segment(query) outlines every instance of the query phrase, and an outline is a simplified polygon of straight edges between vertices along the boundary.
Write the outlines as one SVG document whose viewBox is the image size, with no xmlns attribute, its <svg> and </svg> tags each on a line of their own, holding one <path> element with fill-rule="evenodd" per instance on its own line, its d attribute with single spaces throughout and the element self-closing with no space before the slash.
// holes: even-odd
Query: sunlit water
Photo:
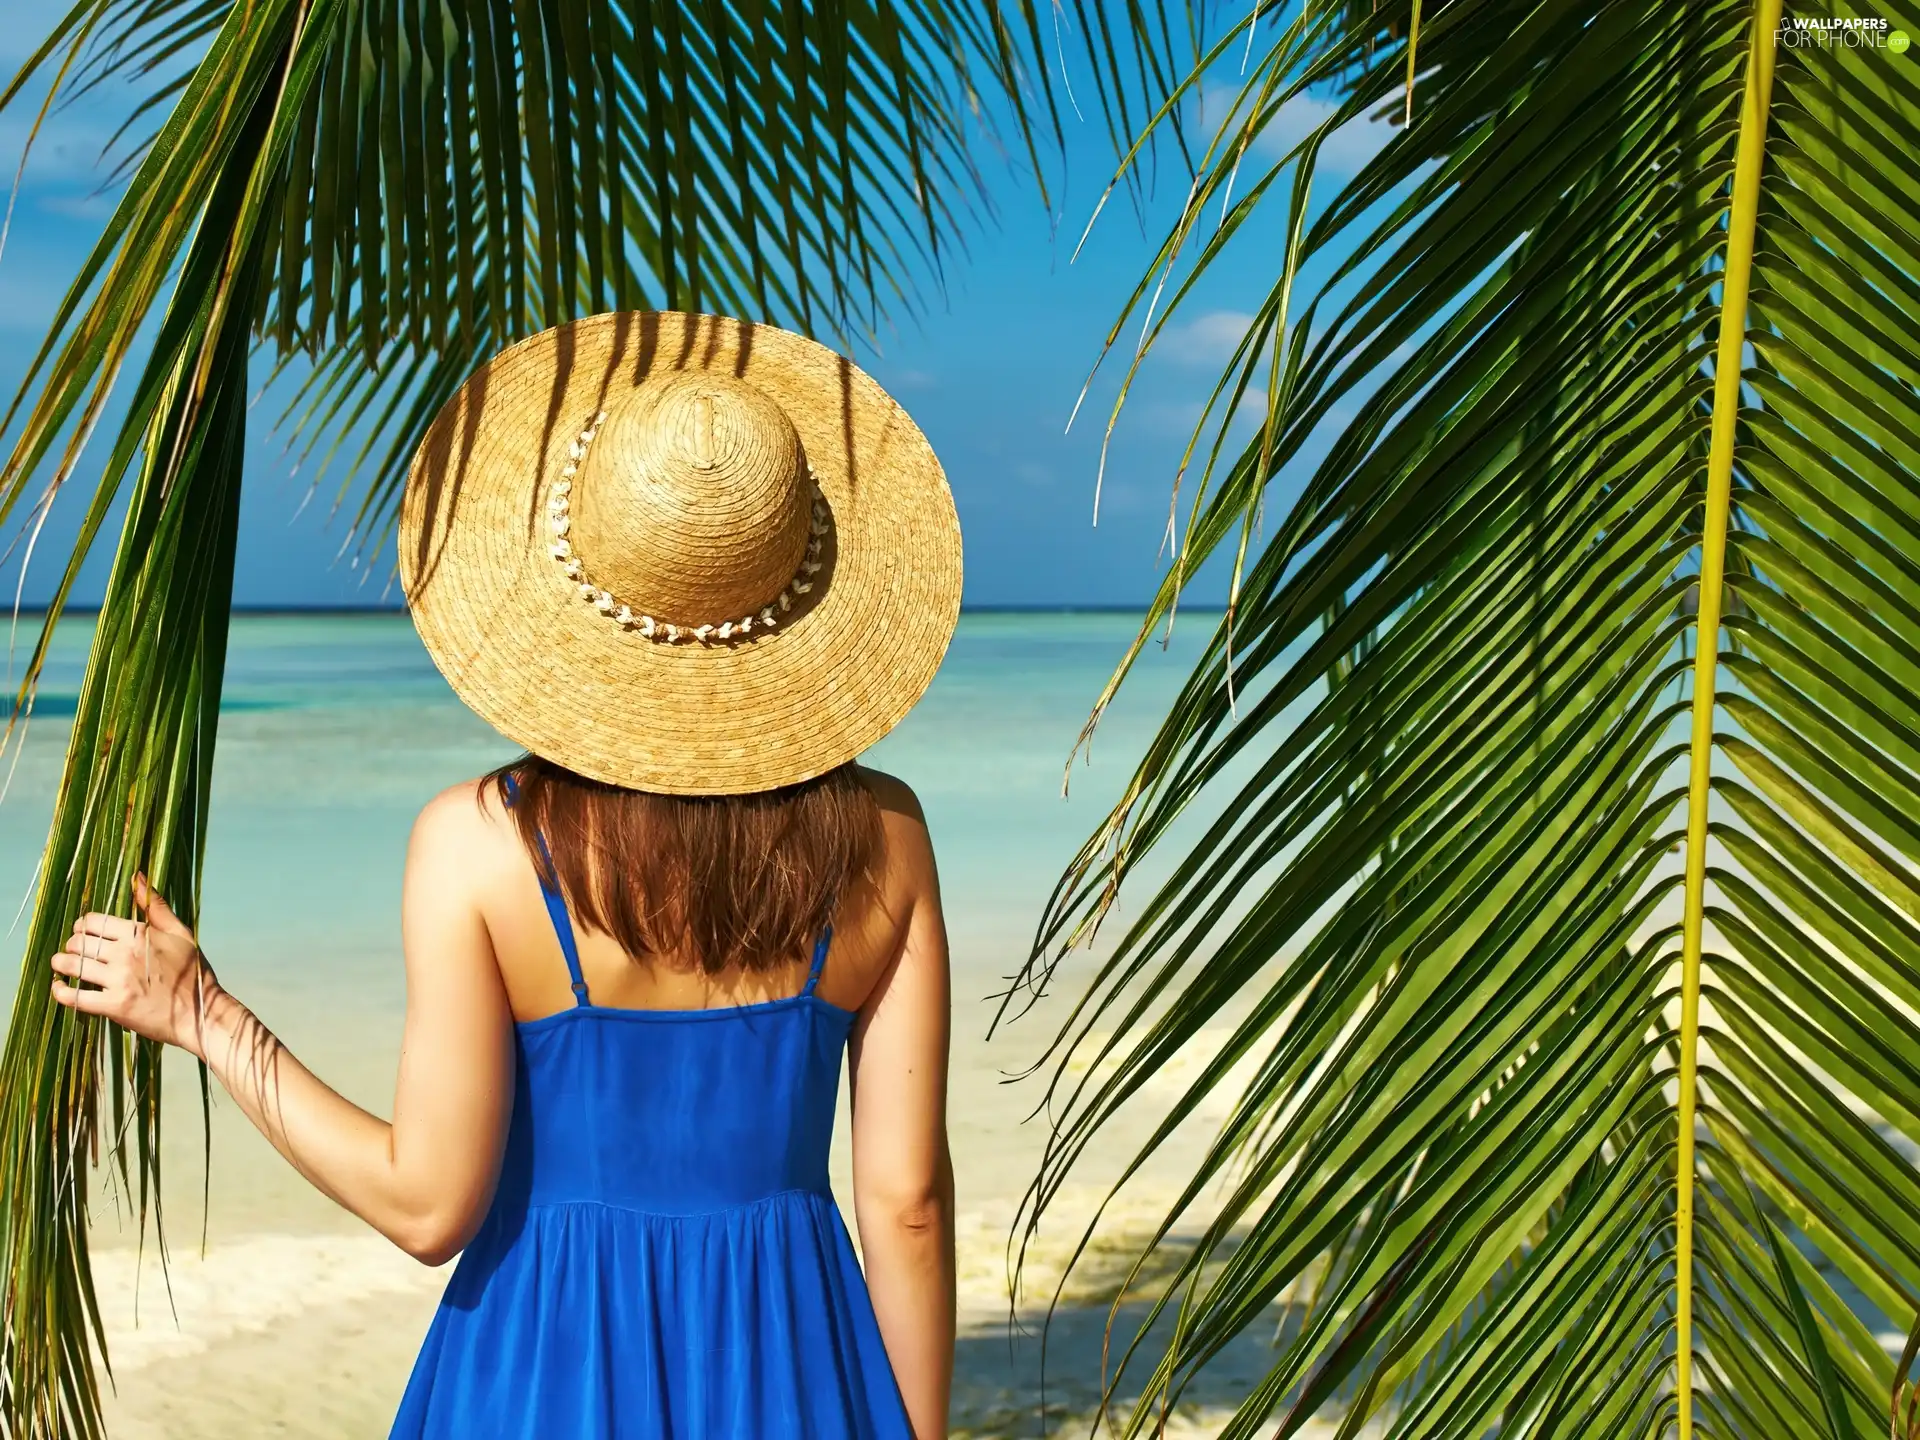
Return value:
<svg viewBox="0 0 1920 1440">
<path fill-rule="evenodd" d="M 223 979 L 300 1053 L 357 1100 L 385 1109 L 405 994 L 397 940 L 403 857 L 412 818 L 435 792 L 511 758 L 516 749 L 463 707 L 434 669 L 405 617 L 381 615 L 240 616 L 233 627 L 218 747 L 200 934 Z M 982 1043 L 1005 979 L 1020 967 L 1053 884 L 1118 794 L 1205 639 L 1207 617 L 1186 617 L 1168 651 L 1153 643 L 1097 731 L 1090 764 L 1076 764 L 1069 797 L 1061 796 L 1063 769 L 1093 705 L 1136 630 L 1128 614 L 983 614 L 964 616 L 945 663 L 923 703 L 866 758 L 910 782 L 923 801 L 936 844 L 954 953 L 957 1070 L 977 1069 L 987 1085 L 1032 1056 L 1051 1031 L 1044 1008 L 988 1048 Z M 84 620 L 65 623 L 0 818 L 0 910 L 11 922 L 26 900 L 48 821 L 90 628 Z M 217 1153 L 215 1211 L 241 1230 L 327 1223 L 324 1209 L 279 1172 L 222 1175 Z M 983 1093 L 979 1105 L 1001 1114 L 1015 1099 Z M 970 1113 L 965 1094 L 956 1103 L 958 1124 Z M 24 941 L 24 918 L 10 929 L 16 945 Z"/>
</svg>

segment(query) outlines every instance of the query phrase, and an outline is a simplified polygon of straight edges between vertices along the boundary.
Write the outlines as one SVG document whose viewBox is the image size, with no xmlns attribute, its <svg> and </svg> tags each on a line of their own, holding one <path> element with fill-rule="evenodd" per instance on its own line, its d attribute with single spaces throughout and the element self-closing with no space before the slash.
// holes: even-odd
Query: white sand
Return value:
<svg viewBox="0 0 1920 1440">
<path fill-rule="evenodd" d="M 121 1440 L 190 1436 L 219 1440 L 265 1435 L 334 1439 L 383 1436 L 448 1272 L 424 1269 L 375 1236 L 258 1236 L 171 1258 L 166 1278 L 151 1252 L 137 1268 L 130 1250 L 103 1254 L 96 1271 L 117 1384 L 108 1409 L 110 1433 Z M 1022 1314 L 1024 1334 L 1009 1328 L 1002 1255 L 1011 1209 L 961 1214 L 961 1326 L 954 1409 L 955 1437 L 1023 1437 L 1038 1434 L 1040 1306 Z M 1099 1400 L 1101 1354 L 1109 1314 L 1105 1306 L 1069 1306 L 1056 1312 L 1049 1337 L 1045 1394 L 1057 1433 L 1084 1433 Z M 1183 1407 L 1166 1434 L 1194 1439 L 1216 1433 L 1236 1396 L 1258 1382 L 1268 1351 L 1251 1336 L 1212 1366 L 1197 1403 Z M 1059 1253 L 1050 1247 L 1032 1268 L 1031 1278 L 1049 1282 L 1058 1274 Z M 1147 1219 L 1137 1204 L 1122 1207 L 1121 1226 Z M 1083 1210 L 1092 1192 L 1067 1196 L 1068 1208 Z"/>
<path fill-rule="evenodd" d="M 426 1270 L 311 1192 L 226 1105 L 217 1108 L 214 1131 L 214 1200 L 206 1252 L 199 1248 L 199 1129 L 192 1071 L 169 1080 L 169 1261 L 164 1273 L 153 1247 L 135 1251 L 132 1232 L 101 1225 L 96 1274 L 116 1384 L 108 1411 L 116 1440 L 182 1436 L 226 1440 L 266 1435 L 336 1439 L 383 1436 L 449 1270 Z M 1066 1258 L 1142 1125 L 1122 1123 L 1058 1200 L 1027 1261 L 1017 1323 L 1010 1324 L 1007 1241 L 1038 1158 L 1043 1133 L 1023 1119 L 1040 1097 L 1037 1085 L 1000 1083 L 1015 1047 L 968 1041 L 963 1033 L 955 1055 L 953 1136 L 960 1193 L 958 1231 L 961 1322 L 954 1414 L 956 1437 L 1037 1436 L 1041 1403 L 1039 1331 Z M 1045 1396 L 1051 1434 L 1085 1434 L 1098 1405 L 1109 1315 L 1103 1283 L 1133 1241 L 1161 1220 L 1168 1197 L 1225 1110 L 1216 1102 L 1108 1211 L 1100 1229 L 1103 1246 L 1052 1321 L 1047 1343 Z M 1269 1353 L 1264 1334 L 1249 1335 L 1212 1365 L 1166 1433 L 1176 1437 L 1210 1436 L 1264 1371 Z M 1153 1081 L 1144 1110 L 1172 1099 L 1201 1057 L 1198 1052 Z M 386 1085 L 377 1062 L 363 1062 L 345 1087 L 369 1099 Z M 846 1194 L 845 1146 L 835 1154 L 836 1188 Z M 370 1053 L 364 1037 L 329 1060 Z"/>
</svg>

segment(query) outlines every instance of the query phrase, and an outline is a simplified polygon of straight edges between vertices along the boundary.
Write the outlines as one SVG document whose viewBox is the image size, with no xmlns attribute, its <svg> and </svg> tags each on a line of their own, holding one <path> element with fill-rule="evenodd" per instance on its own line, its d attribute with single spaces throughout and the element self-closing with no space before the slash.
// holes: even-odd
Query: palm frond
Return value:
<svg viewBox="0 0 1920 1440">
<path fill-rule="evenodd" d="M 1235 549 L 1235 599 L 1118 806 L 1063 878 L 1039 932 L 1026 983 L 1043 988 L 1151 853 L 1167 870 L 1064 1020 L 1048 1099 L 1059 1119 L 1028 1206 L 1036 1225 L 1070 1170 L 1159 1065 L 1212 1030 L 1222 1043 L 1134 1160 L 1135 1171 L 1211 1095 L 1231 1100 L 1230 1118 L 1165 1222 L 1197 1222 L 1204 1238 L 1161 1291 L 1171 1339 L 1138 1338 L 1122 1372 L 1141 1392 L 1128 1433 L 1144 1433 L 1229 1339 L 1286 1311 L 1269 1372 L 1221 1433 L 1293 1435 L 1323 1408 L 1396 1437 L 1655 1435 L 1870 1435 L 1883 1427 L 1895 1370 L 1882 1336 L 1907 1332 L 1920 1305 L 1919 843 L 1915 683 L 1920 677 L 1920 356 L 1910 331 L 1920 277 L 1920 209 L 1888 166 L 1920 144 L 1920 83 L 1888 50 L 1778 46 L 1764 5 L 1457 1 L 1420 18 L 1414 120 L 1321 209 L 1307 210 L 1315 151 L 1336 126 L 1405 101 L 1411 6 L 1313 8 L 1254 71 L 1132 313 L 1166 285 L 1146 338 L 1166 333 L 1205 268 L 1282 195 L 1290 248 L 1218 395 L 1265 389 L 1266 419 L 1252 439 L 1211 421 L 1181 548 L 1134 655 L 1210 552 Z M 1744 130 L 1760 164 L 1747 325 L 1716 357 L 1745 95 L 1769 61 L 1773 88 Z M 1292 95 L 1332 82 L 1344 100 L 1322 128 L 1227 198 L 1260 133 Z M 1727 448 L 1724 581 L 1701 564 L 1715 537 L 1709 473 L 1717 375 Z M 1717 675 L 1703 747 L 1689 764 L 1686 723 L 1702 643 Z M 1271 485 L 1301 477 L 1263 546 L 1251 542 Z M 1189 273 L 1172 274 L 1203 216 L 1223 216 Z M 1680 860 L 1692 820 L 1699 868 L 1690 888 Z M 1698 1131 L 1681 1118 L 1697 1061 Z"/>
<path fill-rule="evenodd" d="M 272 89 L 260 86 L 237 118 L 226 170 L 212 189 L 130 407 L 131 412 L 86 523 L 90 540 L 122 475 L 134 468 L 134 488 L 80 695 L 33 922 L 0 1070 L 0 1253 L 5 1265 L 0 1361 L 0 1429 L 18 1435 L 94 1435 L 101 1430 L 94 1354 L 105 1346 L 88 1261 L 89 1158 L 105 1154 L 144 1224 L 159 1220 L 160 1047 L 97 1023 L 81 1023 L 51 1000 L 44 960 L 63 947 L 73 921 L 91 898 L 124 897 L 137 866 L 180 899 L 183 918 L 196 915 L 245 446 L 251 310 L 266 269 L 257 202 L 274 116 Z M 58 596 L 69 594 L 87 549 L 84 542 L 68 561 Z M 278 49 L 284 65 L 296 34 L 286 33 Z"/>
</svg>

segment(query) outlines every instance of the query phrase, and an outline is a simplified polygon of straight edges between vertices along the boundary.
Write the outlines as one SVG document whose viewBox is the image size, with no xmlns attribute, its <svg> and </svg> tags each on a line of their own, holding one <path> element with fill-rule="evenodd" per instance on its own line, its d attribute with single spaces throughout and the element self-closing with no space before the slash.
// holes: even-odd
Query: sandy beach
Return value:
<svg viewBox="0 0 1920 1440">
<path fill-rule="evenodd" d="M 170 1252 L 164 1269 L 154 1248 L 135 1249 L 130 1228 L 101 1224 L 96 1272 L 117 1384 L 108 1411 L 112 1435 L 130 1440 L 192 1435 L 217 1440 L 266 1435 L 332 1440 L 383 1435 L 449 1270 L 429 1270 L 308 1193 L 227 1106 L 216 1110 L 212 1239 L 199 1248 L 197 1117 L 183 1113 L 169 1137 Z M 1038 1122 L 1021 1123 L 1039 1093 L 1035 1084 L 999 1084 L 1009 1048 L 974 1037 L 956 1044 L 954 1125 L 961 1326 L 954 1407 L 956 1439 L 1089 1434 L 1098 1406 L 1111 1300 L 1138 1238 L 1162 1220 L 1175 1178 L 1220 1111 L 1205 1115 L 1156 1167 L 1108 1206 L 1096 1246 L 1070 1278 L 1048 1324 L 1047 1309 L 1074 1241 L 1102 1199 L 1134 1125 L 1120 1127 L 1060 1197 L 1029 1252 L 1018 1304 L 1010 1303 L 1008 1241 L 1040 1148 Z M 1196 1398 L 1170 1417 L 1169 1437 L 1214 1435 L 1236 1399 L 1264 1373 L 1267 1351 L 1259 1336 L 1249 1336 L 1211 1368 Z M 1174 1095 L 1182 1065 L 1156 1081 L 1141 1110 Z M 176 1107 L 195 1102 L 190 1068 L 182 1066 L 174 1093 Z M 842 1143 L 835 1153 L 835 1191 L 845 1196 L 848 1158 Z M 1123 1307 L 1118 1335 L 1130 1334 L 1142 1306 Z"/>
</svg>

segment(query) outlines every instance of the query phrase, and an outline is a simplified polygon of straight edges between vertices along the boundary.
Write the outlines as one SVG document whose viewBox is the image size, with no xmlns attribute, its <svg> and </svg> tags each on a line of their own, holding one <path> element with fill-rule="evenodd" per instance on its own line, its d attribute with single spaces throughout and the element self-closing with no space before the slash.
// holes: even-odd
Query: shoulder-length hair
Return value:
<svg viewBox="0 0 1920 1440">
<path fill-rule="evenodd" d="M 491 774 L 534 864 L 556 884 L 577 924 L 608 934 L 633 956 L 675 955 L 709 972 L 773 968 L 806 955 L 830 921 L 837 903 L 872 874 L 883 836 L 878 802 L 851 762 L 801 784 L 752 795 L 682 796 L 632 790 L 594 781 L 538 757 L 527 756 Z"/>
</svg>

